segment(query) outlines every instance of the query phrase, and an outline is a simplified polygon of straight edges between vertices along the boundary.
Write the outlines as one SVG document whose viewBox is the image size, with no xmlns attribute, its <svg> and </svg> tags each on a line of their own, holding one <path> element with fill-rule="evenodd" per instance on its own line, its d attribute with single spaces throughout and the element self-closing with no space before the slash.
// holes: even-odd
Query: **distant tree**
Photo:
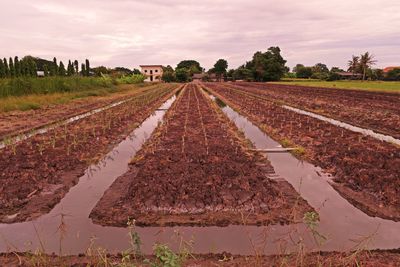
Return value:
<svg viewBox="0 0 400 267">
<path fill-rule="evenodd" d="M 313 74 L 312 69 L 311 67 L 304 67 L 306 66 L 300 67 L 300 66 L 296 68 L 296 77 L 299 78 L 310 78 L 312 75 Z"/>
<path fill-rule="evenodd" d="M 255 81 L 263 81 L 263 82 L 267 81 L 280 80 L 284 76 L 285 70 L 285 66 L 286 60 L 284 60 L 280 53 L 281 51 L 279 47 L 271 47 L 265 52 L 256 52 L 253 56 L 252 61 L 246 63 L 245 68 L 251 69 Z"/>
<path fill-rule="evenodd" d="M 351 60 L 348 61 L 348 71 L 353 73 L 353 75 L 359 71 L 360 67 L 359 62 L 360 58 L 357 56 L 355 56 L 353 55 Z"/>
<path fill-rule="evenodd" d="M 292 71 L 296 73 L 298 68 L 301 68 L 306 67 L 302 64 L 296 64 L 296 65 L 293 69 Z"/>
<path fill-rule="evenodd" d="M 138 69 L 134 68 L 133 70 L 133 74 L 137 75 L 141 74 L 141 71 Z M 171 68 L 172 68 L 172 67 L 171 66 Z"/>
<path fill-rule="evenodd" d="M 362 70 L 363 80 L 365 80 L 368 68 L 369 70 L 371 66 L 376 63 L 376 60 L 372 59 L 375 57 L 372 55 L 368 53 L 370 52 L 367 52 L 362 55 L 361 56 L 359 61 L 361 72 Z"/>
<path fill-rule="evenodd" d="M 74 68 L 72 64 L 71 60 L 68 61 L 67 70 L 67 76 L 72 76 L 74 71 Z"/>
<path fill-rule="evenodd" d="M 6 76 L 4 64 L 2 60 L 0 60 L 0 78 L 5 78 Z"/>
<path fill-rule="evenodd" d="M 57 61 L 56 57 L 54 57 L 53 60 L 53 74 L 57 76 L 58 74 L 59 76 L 59 73 Z"/>
<path fill-rule="evenodd" d="M 129 69 L 124 67 L 117 67 L 113 69 L 112 72 L 115 72 L 119 74 L 120 75 L 131 75 L 133 74 L 132 70 Z"/>
<path fill-rule="evenodd" d="M 15 72 L 15 76 L 17 77 L 21 76 L 21 72 L 19 59 L 18 56 L 15 56 L 14 61 Z"/>
<path fill-rule="evenodd" d="M 344 72 L 344 70 L 338 67 L 332 67 L 330 71 L 331 72 L 337 72 L 335 73 L 340 72 Z"/>
<path fill-rule="evenodd" d="M 15 69 L 13 61 L 13 60 L 10 56 L 9 60 L 9 64 L 10 74 L 11 77 L 15 77 Z"/>
<path fill-rule="evenodd" d="M 318 63 L 316 64 L 312 67 L 313 74 L 314 73 L 328 73 L 329 71 L 328 67 L 324 64 L 322 63 Z"/>
<path fill-rule="evenodd" d="M 236 80 L 240 80 L 253 81 L 254 79 L 252 70 L 247 68 L 243 65 L 239 67 L 239 68 L 234 71 L 233 75 L 233 79 Z"/>
<path fill-rule="evenodd" d="M 10 72 L 9 67 L 7 61 L 7 60 L 5 57 L 3 60 L 4 70 L 6 75 L 4 76 L 8 77 L 10 76 Z"/>
<path fill-rule="evenodd" d="M 217 76 L 218 80 L 221 80 L 221 77 L 226 74 L 228 65 L 227 61 L 224 59 L 219 59 L 214 65 L 213 71 Z"/>
<path fill-rule="evenodd" d="M 79 65 L 78 60 L 75 60 L 74 62 L 75 74 L 78 74 L 79 72 Z"/>
<path fill-rule="evenodd" d="M 184 60 L 177 64 L 176 70 L 177 69 L 186 68 L 191 76 L 192 75 L 195 73 L 201 73 L 203 70 L 203 68 L 201 67 L 199 62 L 195 60 Z"/>
<path fill-rule="evenodd" d="M 87 75 L 86 74 L 85 64 L 83 62 L 81 65 L 81 75 L 83 76 Z"/>
<path fill-rule="evenodd" d="M 89 76 L 90 74 L 90 63 L 88 59 L 86 59 L 85 64 L 86 76 Z"/>
<path fill-rule="evenodd" d="M 161 76 L 162 81 L 167 82 L 172 82 L 176 81 L 174 69 L 169 65 L 167 67 L 163 67 L 163 73 L 162 78 Z"/>
<path fill-rule="evenodd" d="M 185 82 L 189 81 L 189 71 L 185 68 L 179 68 L 175 70 L 175 73 L 176 81 L 181 82 Z"/>
<path fill-rule="evenodd" d="M 387 80 L 396 81 L 400 81 L 400 68 L 396 68 L 391 70 L 387 73 L 386 78 Z"/>
<path fill-rule="evenodd" d="M 36 77 L 37 75 L 37 67 L 36 63 L 32 58 L 30 61 L 30 65 L 31 75 L 32 77 Z"/>
<path fill-rule="evenodd" d="M 66 74 L 66 70 L 64 65 L 62 61 L 60 61 L 60 64 L 58 70 L 58 74 L 61 76 L 65 76 Z"/>
<path fill-rule="evenodd" d="M 91 69 L 94 73 L 97 76 L 101 76 L 103 74 L 109 74 L 110 72 L 110 71 L 107 67 L 103 66 L 99 66 Z M 85 70 L 84 75 L 87 75 L 86 69 L 86 65 L 85 67 Z"/>
<path fill-rule="evenodd" d="M 45 77 L 49 76 L 49 72 L 48 67 L 45 63 L 45 65 L 43 65 L 44 76 L 47 76 Z"/>
</svg>

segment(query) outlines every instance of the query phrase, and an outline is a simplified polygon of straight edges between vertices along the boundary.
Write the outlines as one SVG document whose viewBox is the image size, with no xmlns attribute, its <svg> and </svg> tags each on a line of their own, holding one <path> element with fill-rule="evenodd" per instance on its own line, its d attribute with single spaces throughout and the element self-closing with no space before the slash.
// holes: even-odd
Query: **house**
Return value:
<svg viewBox="0 0 400 267">
<path fill-rule="evenodd" d="M 396 69 L 400 69 L 400 66 L 390 66 L 383 69 L 384 74 L 385 73 L 387 73 L 392 70 Z"/>
<path fill-rule="evenodd" d="M 161 65 L 140 65 L 141 71 L 142 74 L 146 76 L 145 82 L 160 82 L 163 72 L 163 66 Z"/>
<path fill-rule="evenodd" d="M 360 79 L 362 78 L 362 74 L 349 72 L 337 72 L 337 73 L 340 77 L 342 79 Z"/>
</svg>

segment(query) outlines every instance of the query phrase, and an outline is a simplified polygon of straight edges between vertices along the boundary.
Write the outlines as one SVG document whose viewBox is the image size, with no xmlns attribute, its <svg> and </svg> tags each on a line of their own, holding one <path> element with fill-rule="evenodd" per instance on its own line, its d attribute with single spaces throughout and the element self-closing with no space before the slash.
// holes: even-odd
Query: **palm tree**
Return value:
<svg viewBox="0 0 400 267">
<path fill-rule="evenodd" d="M 348 61 L 348 71 L 351 71 L 353 74 L 354 75 L 357 71 L 359 68 L 359 57 L 353 55 L 351 60 Z"/>
<path fill-rule="evenodd" d="M 363 80 L 365 80 L 366 74 L 366 72 L 371 66 L 372 65 L 376 63 L 376 60 L 372 59 L 374 58 L 374 56 L 369 54 L 369 52 L 364 53 L 366 54 L 361 55 L 359 64 L 363 74 Z"/>
</svg>

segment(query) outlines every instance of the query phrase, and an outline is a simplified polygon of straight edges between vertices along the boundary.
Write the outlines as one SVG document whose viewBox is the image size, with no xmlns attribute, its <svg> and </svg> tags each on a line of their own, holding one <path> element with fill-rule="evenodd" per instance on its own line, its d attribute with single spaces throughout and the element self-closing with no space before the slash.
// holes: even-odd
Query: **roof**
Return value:
<svg viewBox="0 0 400 267">
<path fill-rule="evenodd" d="M 385 68 L 384 67 L 383 72 L 385 72 L 386 73 L 392 70 L 396 69 L 400 69 L 400 66 L 390 66 Z"/>
<path fill-rule="evenodd" d="M 160 65 L 138 65 L 141 67 L 161 67 L 161 68 L 164 66 Z"/>
</svg>

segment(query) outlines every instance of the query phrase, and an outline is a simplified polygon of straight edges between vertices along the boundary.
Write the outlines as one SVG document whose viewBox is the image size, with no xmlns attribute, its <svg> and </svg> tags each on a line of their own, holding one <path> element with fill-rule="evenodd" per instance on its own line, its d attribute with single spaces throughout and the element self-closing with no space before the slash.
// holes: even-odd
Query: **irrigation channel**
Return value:
<svg viewBox="0 0 400 267">
<path fill-rule="evenodd" d="M 353 206 L 339 195 L 329 184 L 330 177 L 324 175 L 320 169 L 306 162 L 301 162 L 289 153 L 268 154 L 277 175 L 274 179 L 287 179 L 308 203 L 318 211 L 320 218 L 320 224 L 316 230 L 328 239 L 321 245 L 317 244 L 310 234 L 305 224 L 261 226 L 195 227 L 136 227 L 135 231 L 139 234 L 143 244 L 142 251 L 147 254 L 152 253 L 152 246 L 157 242 L 169 244 L 173 249 L 178 249 L 182 240 L 193 242 L 192 253 L 210 253 L 227 252 L 245 255 L 282 253 L 282 247 L 295 251 L 298 245 L 293 245 L 290 240 L 302 240 L 309 250 L 352 250 L 357 244 L 363 246 L 369 241 L 367 248 L 371 249 L 378 248 L 387 249 L 400 247 L 400 223 L 368 216 Z M 47 253 L 57 253 L 65 255 L 84 253 L 92 243 L 112 253 L 117 253 L 129 248 L 128 228 L 106 227 L 93 224 L 89 218 L 89 213 L 115 179 L 128 170 L 128 163 L 161 121 L 166 111 L 175 100 L 175 96 L 165 103 L 127 138 L 115 147 L 99 164 L 91 166 L 64 198 L 51 212 L 31 222 L 8 224 L 0 224 L 0 251 L 24 251 L 40 249 Z M 274 148 L 280 145 L 267 136 L 249 121 L 219 100 L 211 96 L 219 105 L 223 111 L 254 144 L 257 149 Z"/>
</svg>

